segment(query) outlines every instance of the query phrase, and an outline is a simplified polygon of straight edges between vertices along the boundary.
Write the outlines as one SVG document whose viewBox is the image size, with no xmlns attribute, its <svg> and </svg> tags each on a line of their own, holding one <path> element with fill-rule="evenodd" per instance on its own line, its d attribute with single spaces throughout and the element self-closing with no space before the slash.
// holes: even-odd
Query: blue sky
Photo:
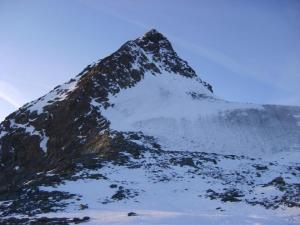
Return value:
<svg viewBox="0 0 300 225">
<path fill-rule="evenodd" d="M 143 0 L 36 0 L 19 1 L 15 0 L 0 0 L 0 120 L 28 101 L 35 99 L 48 92 L 55 86 L 64 82 L 78 74 L 86 65 L 115 51 L 126 41 L 138 37 L 151 28 L 155 28 L 166 36 L 172 43 L 177 53 L 191 65 L 203 79 L 212 84 L 217 95 L 232 101 L 291 105 L 300 105 L 300 0 L 251 0 L 180 0 L 153 0 L 149 1 Z"/>
</svg>

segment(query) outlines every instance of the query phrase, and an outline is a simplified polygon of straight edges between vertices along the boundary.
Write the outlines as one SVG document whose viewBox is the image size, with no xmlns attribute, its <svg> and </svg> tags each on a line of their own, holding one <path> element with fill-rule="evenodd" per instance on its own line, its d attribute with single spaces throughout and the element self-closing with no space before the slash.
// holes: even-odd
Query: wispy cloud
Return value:
<svg viewBox="0 0 300 225">
<path fill-rule="evenodd" d="M 239 63 L 233 58 L 219 51 L 192 43 L 193 42 L 188 42 L 174 36 L 171 36 L 172 40 L 177 44 L 181 46 L 185 49 L 198 55 L 211 61 L 216 63 L 229 70 L 237 74 L 241 74 L 253 76 L 256 72 L 251 70 L 251 69 L 244 66 Z"/>
<path fill-rule="evenodd" d="M 146 24 L 140 21 L 134 20 L 130 18 L 127 16 L 125 16 L 117 10 L 115 10 L 112 4 L 116 2 L 105 1 L 101 1 L 101 4 L 99 4 L 99 1 L 89 0 L 91 1 L 81 0 L 80 0 L 81 4 L 82 4 L 92 10 L 101 11 L 101 13 L 104 13 L 126 23 L 134 26 L 141 29 L 149 29 L 149 26 Z"/>
<path fill-rule="evenodd" d="M 0 81 L 0 99 L 1 99 L 8 103 L 12 106 L 16 108 L 19 108 L 24 101 L 22 99 L 22 95 L 18 89 L 11 84 L 5 81 L 1 80 Z"/>
</svg>

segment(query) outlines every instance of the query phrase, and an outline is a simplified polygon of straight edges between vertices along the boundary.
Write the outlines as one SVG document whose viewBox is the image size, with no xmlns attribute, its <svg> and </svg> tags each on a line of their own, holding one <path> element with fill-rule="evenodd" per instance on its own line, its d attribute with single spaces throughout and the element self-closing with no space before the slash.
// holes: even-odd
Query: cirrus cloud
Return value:
<svg viewBox="0 0 300 225">
<path fill-rule="evenodd" d="M 11 84 L 5 81 L 1 80 L 0 81 L 0 99 L 1 99 L 13 106 L 13 107 L 18 108 L 20 107 L 23 101 L 23 98 L 21 92 L 15 87 Z"/>
</svg>

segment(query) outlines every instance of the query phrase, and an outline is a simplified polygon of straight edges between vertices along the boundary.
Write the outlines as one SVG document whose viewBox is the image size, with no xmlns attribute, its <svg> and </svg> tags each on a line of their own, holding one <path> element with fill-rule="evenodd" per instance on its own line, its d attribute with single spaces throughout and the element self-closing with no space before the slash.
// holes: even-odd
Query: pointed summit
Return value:
<svg viewBox="0 0 300 225">
<path fill-rule="evenodd" d="M 154 42 L 158 42 L 162 40 L 167 40 L 167 38 L 162 34 L 155 29 L 152 29 L 147 32 L 141 37 L 139 38 L 142 39 L 148 39 Z"/>
<path fill-rule="evenodd" d="M 160 49 L 162 49 L 167 50 L 169 54 L 176 54 L 171 44 L 167 38 L 162 34 L 155 29 L 152 29 L 147 32 L 141 37 L 137 39 L 136 40 L 137 44 L 141 46 L 141 47 L 154 53 L 158 54 Z"/>
<path fill-rule="evenodd" d="M 154 28 L 153 28 L 151 29 L 144 34 L 144 36 L 150 35 L 154 35 L 158 34 L 162 36 L 164 36 Z"/>
<path fill-rule="evenodd" d="M 130 51 L 135 51 L 139 49 L 142 50 L 142 54 L 154 65 L 160 70 L 164 70 L 170 72 L 182 75 L 188 77 L 197 77 L 196 72 L 190 67 L 186 61 L 180 58 L 173 48 L 169 40 L 162 34 L 155 29 L 151 29 L 142 36 L 132 41 L 127 42 L 126 44 L 122 46 L 120 50 L 126 49 Z"/>
<path fill-rule="evenodd" d="M 141 37 L 127 42 L 111 55 L 87 66 L 82 72 L 68 82 L 55 88 L 51 92 L 40 98 L 25 105 L 7 117 L 0 125 L 0 159 L 12 168 L 16 167 L 33 169 L 57 165 L 62 157 L 72 157 L 91 152 L 102 152 L 105 146 L 93 146 L 98 142 L 105 142 L 100 138 L 108 138 L 101 135 L 110 130 L 110 122 L 102 115 L 102 111 L 113 106 L 110 101 L 109 96 L 116 95 L 126 89 L 134 88 L 140 82 L 150 76 L 160 77 L 165 76 L 173 76 L 189 78 L 188 82 L 194 82 L 207 90 L 212 92 L 211 86 L 197 77 L 195 71 L 182 59 L 177 55 L 168 39 L 156 30 L 152 29 Z M 46 157 L 50 163 L 46 165 L 43 162 Z M 27 143 L 31 143 L 30 148 Z"/>
</svg>

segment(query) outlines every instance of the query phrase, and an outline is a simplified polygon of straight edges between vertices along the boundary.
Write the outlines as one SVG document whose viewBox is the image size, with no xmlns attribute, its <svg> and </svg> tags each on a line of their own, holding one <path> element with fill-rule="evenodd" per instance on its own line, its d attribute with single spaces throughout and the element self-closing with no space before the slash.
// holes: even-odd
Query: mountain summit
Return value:
<svg viewBox="0 0 300 225">
<path fill-rule="evenodd" d="M 250 125 L 259 121 L 256 140 L 257 145 L 264 144 L 264 152 L 271 148 L 278 149 L 285 149 L 290 147 L 286 142 L 298 143 L 297 136 L 299 129 L 294 117 L 282 112 L 290 109 L 286 107 L 261 106 L 249 104 L 230 103 L 216 98 L 212 92 L 212 86 L 199 78 L 193 69 L 177 55 L 168 39 L 153 28 L 141 37 L 127 42 L 111 55 L 88 66 L 72 80 L 55 88 L 51 92 L 40 98 L 23 106 L 17 111 L 8 116 L 0 125 L 0 155 L 3 164 L 12 168 L 16 166 L 33 169 L 44 167 L 47 157 L 47 166 L 54 165 L 63 159 L 91 152 L 109 151 L 110 147 L 106 139 L 110 139 L 110 132 L 112 127 L 117 131 L 142 131 L 160 140 L 161 144 L 180 146 L 185 146 L 180 137 L 186 137 L 194 147 L 201 146 L 203 151 L 221 151 L 219 144 L 224 145 L 238 152 L 245 153 L 244 149 L 256 152 L 258 146 L 252 141 L 247 144 L 235 143 L 236 135 L 233 128 L 220 135 L 225 128 L 222 122 L 203 120 L 198 120 L 204 116 L 221 119 L 227 118 L 231 126 L 236 123 L 246 123 Z M 272 131 L 274 136 L 267 135 L 266 129 L 274 124 L 279 124 L 279 131 Z M 281 133 L 283 126 L 288 126 L 297 133 L 289 135 L 285 132 Z M 283 136 L 278 148 L 265 142 L 278 142 L 277 135 Z M 170 134 L 162 134 L 158 135 L 149 130 L 152 126 L 158 132 L 170 130 Z M 242 143 L 251 136 L 253 125 L 244 129 L 248 136 Z M 165 123 L 163 117 L 169 121 L 175 119 L 171 127 Z M 213 144 L 211 141 L 221 137 L 225 138 Z M 170 140 L 170 136 L 175 135 L 176 130 L 178 137 Z M 202 134 L 198 137 L 192 130 Z M 275 117 L 280 119 L 275 122 L 271 121 Z M 238 136 L 243 139 L 243 135 L 238 131 Z M 183 120 L 186 127 L 182 130 Z M 135 124 L 144 124 L 140 128 Z M 222 112 L 222 117 L 215 117 Z M 290 125 L 282 125 L 289 121 Z M 207 134 L 208 130 L 212 130 L 211 134 Z"/>
<path fill-rule="evenodd" d="M 187 62 L 178 57 L 171 44 L 162 34 L 153 29 L 141 37 L 125 43 L 121 48 L 111 55 L 88 66 L 72 80 L 55 88 L 51 92 L 40 98 L 23 106 L 17 111 L 8 116 L 2 123 L 0 128 L 1 136 L 0 144 L 1 148 L 0 154 L 4 164 L 14 166 L 29 167 L 44 166 L 44 157 L 49 158 L 48 163 L 56 163 L 58 159 L 67 155 L 80 154 L 91 151 L 98 151 L 91 146 L 95 139 L 103 139 L 103 131 L 109 129 L 109 121 L 102 115 L 102 109 L 112 106 L 107 96 L 117 94 L 123 89 L 134 87 L 138 83 L 149 73 L 154 76 L 163 76 L 165 72 L 173 76 L 180 75 L 192 79 L 203 88 L 205 94 L 212 94 L 212 86 L 201 80 Z"/>
<path fill-rule="evenodd" d="M 189 208 L 189 201 L 198 206 L 199 197 L 204 205 L 211 200 L 229 201 L 274 208 L 281 206 L 299 207 L 299 185 L 292 176 L 300 176 L 297 158 L 300 148 L 300 107 L 250 104 L 230 102 L 215 96 L 211 85 L 201 79 L 188 63 L 179 57 L 166 37 L 153 28 L 141 37 L 127 42 L 111 55 L 90 65 L 68 82 L 56 87 L 52 91 L 36 100 L 28 103 L 8 116 L 0 125 L 0 216 L 7 217 L 16 213 L 33 216 L 42 213 L 55 212 L 71 204 L 68 200 L 76 198 L 80 202 L 80 210 L 87 209 L 81 196 L 90 196 L 81 185 L 80 179 L 89 181 L 87 189 L 98 195 L 99 199 L 87 197 L 97 209 L 99 203 L 103 209 L 106 204 L 134 200 L 137 205 L 137 198 L 141 195 L 145 196 L 142 207 L 158 206 L 154 199 L 168 197 L 161 190 L 172 190 L 169 196 L 183 203 L 183 207 Z M 49 187 L 60 185 L 63 190 L 65 181 L 68 188 L 76 187 L 80 194 L 70 194 Z M 264 196 L 265 188 L 270 186 L 281 191 L 275 199 L 270 195 Z M 273 171 L 282 171 L 282 176 L 274 177 Z M 97 185 L 107 192 L 98 193 L 95 188 Z M 277 160 L 266 162 L 261 158 L 272 158 Z M 152 189 L 160 192 L 159 196 L 153 195 Z M 74 220 L 61 219 L 65 224 Z M 13 218 L 6 223 L 16 224 Z M 166 198 L 166 202 L 177 202 Z M 235 217 L 227 223 L 233 224 Z M 208 189 L 199 190 L 198 186 Z M 256 193 L 260 194 L 261 198 L 257 198 Z M 140 175 L 135 177 L 134 172 Z"/>
</svg>

